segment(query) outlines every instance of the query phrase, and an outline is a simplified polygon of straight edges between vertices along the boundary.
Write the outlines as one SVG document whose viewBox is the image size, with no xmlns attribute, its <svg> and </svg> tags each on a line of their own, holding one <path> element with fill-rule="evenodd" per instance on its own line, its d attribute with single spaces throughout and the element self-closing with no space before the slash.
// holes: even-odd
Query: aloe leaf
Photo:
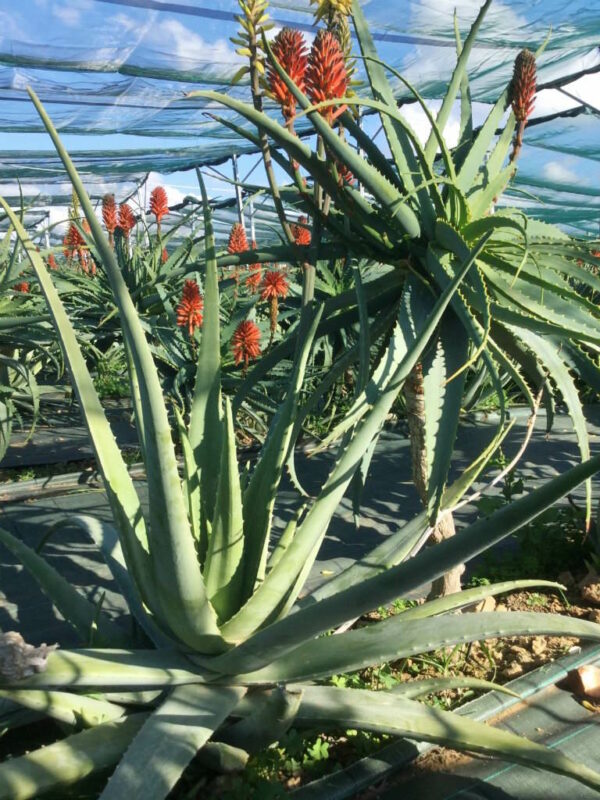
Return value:
<svg viewBox="0 0 600 800">
<path fill-rule="evenodd" d="M 196 753 L 235 707 L 244 693 L 243 689 L 234 687 L 181 686 L 174 689 L 169 696 L 153 714 L 149 716 L 135 737 L 98 800 L 129 800 L 133 797 L 142 797 L 148 800 L 164 800 Z"/>
<path fill-rule="evenodd" d="M 489 597 L 494 597 L 500 594 L 538 587 L 548 589 L 565 589 L 554 581 L 536 580 L 526 580 L 508 581 L 465 589 L 436 599 L 427 601 L 420 605 L 405 610 L 400 613 L 405 621 L 415 619 L 425 618 L 449 612 L 475 604 Z"/>
<path fill-rule="evenodd" d="M 15 555 L 51 600 L 63 617 L 76 629 L 85 644 L 93 640 L 98 644 L 109 647 L 124 647 L 130 643 L 130 636 L 106 614 L 98 610 L 97 605 L 88 600 L 68 581 L 33 550 L 7 531 L 0 529 L 0 541 L 9 551 Z"/>
<path fill-rule="evenodd" d="M 121 321 L 138 377 L 143 411 L 147 477 L 152 525 L 149 529 L 150 551 L 160 607 L 172 630 L 188 645 L 212 649 L 222 648 L 214 611 L 208 603 L 182 493 L 168 417 L 156 368 L 138 315 L 111 247 L 96 216 L 92 205 L 79 176 L 52 123 L 34 92 L 29 87 L 28 92 L 51 138 L 78 196 L 107 275 L 118 308 Z"/>
<path fill-rule="evenodd" d="M 578 485 L 600 469 L 600 456 L 596 456 L 549 481 L 536 490 L 463 529 L 459 535 L 424 550 L 414 557 L 316 603 L 310 603 L 286 619 L 274 623 L 226 654 L 212 660 L 213 667 L 223 671 L 239 672 L 258 669 L 278 656 L 291 650 L 302 642 L 381 605 L 385 605 L 447 572 L 450 568 L 467 561 L 503 539 L 529 522 Z"/>
<path fill-rule="evenodd" d="M 434 525 L 439 511 L 452 459 L 456 437 L 463 395 L 465 372 L 462 368 L 468 357 L 469 339 L 463 327 L 457 318 L 453 315 L 444 317 L 441 324 L 440 333 L 433 353 L 423 360 L 423 394 L 425 417 L 425 446 L 427 470 L 427 506 L 430 522 Z"/>
<path fill-rule="evenodd" d="M 191 529 L 195 540 L 200 545 L 202 538 L 200 499 L 201 470 L 198 465 L 189 439 L 187 427 L 181 412 L 175 404 L 173 409 L 178 431 L 183 463 L 183 471 L 182 490 L 188 510 Z M 202 562 L 205 554 L 206 541 L 200 556 Z"/>
<path fill-rule="evenodd" d="M 198 471 L 187 480 L 187 492 L 194 517 L 200 524 L 200 553 L 202 560 L 206 552 L 208 537 L 205 520 L 213 519 L 217 494 L 218 474 L 213 465 L 220 463 L 223 443 L 223 427 L 221 403 L 220 363 L 221 359 L 219 310 L 220 306 L 213 223 L 209 203 L 201 173 L 196 170 L 203 201 L 205 245 L 204 312 L 201 343 L 199 350 L 188 437 Z"/>
<path fill-rule="evenodd" d="M 124 552 L 129 566 L 146 600 L 150 604 L 155 591 L 149 567 L 145 523 L 138 496 L 100 402 L 78 344 L 77 337 L 59 296 L 51 280 L 44 262 L 36 251 L 25 230 L 4 199 L 0 198 L 0 203 L 7 212 L 26 251 L 50 310 L 55 328 L 59 336 L 92 445 L 103 476 L 105 488 L 113 514 L 123 538 Z"/>
<path fill-rule="evenodd" d="M 73 688 L 95 689 L 100 687 L 122 691 L 145 691 L 156 688 L 161 690 L 171 686 L 208 682 L 214 675 L 198 667 L 176 650 L 81 649 L 77 650 L 60 650 L 50 653 L 45 670 L 30 677 L 10 683 L 6 681 L 0 683 L 1 689 L 39 689 Z"/>
<path fill-rule="evenodd" d="M 96 518 L 85 515 L 71 515 L 63 524 L 78 526 L 88 534 L 101 553 L 110 571 L 134 618 L 152 642 L 158 647 L 171 647 L 175 645 L 175 641 L 162 632 L 140 598 L 139 591 L 127 567 L 117 533 L 114 527 Z"/>
<path fill-rule="evenodd" d="M 479 130 L 458 173 L 457 186 L 465 193 L 470 189 L 478 172 L 483 166 L 486 155 L 496 131 L 505 112 L 508 100 L 508 90 L 506 89 L 501 95 L 490 111 L 484 123 Z"/>
<path fill-rule="evenodd" d="M 292 587 L 302 588 L 297 576 L 306 576 L 314 560 L 331 519 L 353 476 L 367 448 L 378 432 L 405 379 L 425 348 L 458 287 L 487 241 L 487 234 L 481 240 L 465 262 L 458 268 L 453 279 L 432 307 L 424 304 L 419 295 L 420 283 L 410 283 L 412 301 L 405 306 L 405 337 L 414 338 L 414 342 L 398 367 L 389 383 L 373 403 L 373 407 L 363 420 L 345 450 L 341 453 L 320 494 L 296 533 L 294 539 L 275 568 L 270 572 L 242 609 L 222 627 L 223 634 L 230 642 L 244 639 L 267 619 L 285 598 L 290 599 L 289 592 Z M 417 333 L 408 329 L 414 324 L 408 313 L 411 303 L 419 314 L 428 314 L 426 324 Z M 225 654 L 225 664 L 229 661 Z"/>
<path fill-rule="evenodd" d="M 25 755 L 9 759 L 0 764 L 0 800 L 29 800 L 54 789 L 62 790 L 94 773 L 106 770 L 115 765 L 146 719 L 147 713 L 136 713 L 117 721 L 109 722 L 70 736 L 63 740 L 30 752 Z"/>
<path fill-rule="evenodd" d="M 582 461 L 588 459 L 590 455 L 589 439 L 587 429 L 587 424 L 577 389 L 568 369 L 561 356 L 560 349 L 545 338 L 526 330 L 513 328 L 513 334 L 526 344 L 548 371 L 549 377 L 553 380 L 561 394 L 566 405 L 573 424 Z M 586 498 L 586 527 L 590 525 L 592 509 L 592 495 L 591 478 L 585 482 Z"/>
<path fill-rule="evenodd" d="M 307 687 L 298 713 L 304 724 L 317 727 L 334 718 L 339 726 L 372 730 L 392 735 L 433 742 L 464 750 L 497 756 L 527 766 L 545 769 L 574 779 L 594 789 L 600 789 L 600 775 L 582 764 L 573 761 L 559 752 L 529 741 L 510 732 L 492 727 L 480 722 L 433 708 L 422 703 L 382 692 L 331 687 Z"/>
<path fill-rule="evenodd" d="M 453 105 L 461 85 L 466 70 L 469 57 L 482 21 L 491 3 L 491 0 L 485 0 L 478 13 L 465 40 L 452 75 L 446 94 L 436 117 L 436 123 L 441 135 L 443 135 L 444 129 L 450 117 Z M 432 162 L 436 151 L 437 143 L 436 136 L 432 129 L 425 146 L 425 153 L 429 161 Z"/>
<path fill-rule="evenodd" d="M 322 306 L 312 312 L 307 308 L 300 323 L 301 331 L 297 354 L 286 397 L 279 411 L 272 421 L 269 432 L 243 498 L 244 535 L 244 593 L 247 598 L 254 589 L 256 582 L 264 579 L 273 509 L 284 465 L 289 449 L 305 371 L 312 345 L 323 311 Z"/>
<path fill-rule="evenodd" d="M 499 172 L 495 174 L 480 188 L 468 194 L 467 198 L 470 211 L 473 217 L 477 217 L 490 212 L 490 208 L 498 197 L 502 194 L 515 174 L 516 169 L 513 164 L 510 164 Z"/>
<path fill-rule="evenodd" d="M 397 102 L 389 82 L 386 76 L 384 67 L 377 57 L 377 52 L 368 26 L 361 7 L 359 0 L 352 0 L 352 16 L 361 52 L 365 60 L 365 67 L 373 96 L 376 100 L 380 100 L 389 107 L 397 107 Z M 415 188 L 414 176 L 418 176 L 418 167 L 409 136 L 406 131 L 387 115 L 381 115 L 380 118 L 384 131 L 398 174 L 404 185 L 409 192 Z M 432 205 L 421 194 L 422 209 L 424 218 L 431 226 L 434 215 Z"/>
<path fill-rule="evenodd" d="M 485 692 L 494 691 L 514 697 L 520 697 L 516 693 L 504 686 L 493 682 L 468 676 L 434 678 L 403 682 L 396 685 L 390 690 L 393 695 L 402 697 L 406 699 L 416 699 L 445 691 L 457 689 L 473 689 Z"/>
<path fill-rule="evenodd" d="M 40 712 L 44 715 L 70 726 L 85 727 L 93 727 L 103 723 L 121 718 L 125 713 L 123 708 L 107 701 L 60 691 L 22 690 L 0 690 L 0 698 L 16 703 L 25 708 Z"/>
<path fill-rule="evenodd" d="M 298 647 L 259 670 L 235 676 L 238 680 L 246 685 L 321 679 L 333 674 L 361 669 L 371 665 L 413 656 L 445 647 L 502 636 L 525 636 L 541 634 L 578 637 L 600 642 L 600 624 L 558 615 L 529 612 L 483 612 L 475 614 L 449 615 L 407 620 L 400 614 L 370 625 L 333 636 L 321 636 Z"/>
<path fill-rule="evenodd" d="M 229 727 L 219 736 L 220 740 L 251 753 L 255 753 L 280 740 L 293 724 L 302 699 L 302 689 L 294 687 L 290 689 L 278 686 L 266 692 L 260 697 L 260 701 L 252 713 Z"/>
<path fill-rule="evenodd" d="M 297 510 L 285 527 L 270 556 L 267 565 L 267 570 L 274 568 L 280 560 L 293 538 L 295 534 L 299 521 L 306 509 L 306 505 L 302 505 Z"/>
<path fill-rule="evenodd" d="M 208 595 L 220 619 L 227 619 L 240 607 L 242 583 L 242 559 L 244 548 L 244 529 L 242 495 L 238 468 L 233 420 L 230 402 L 227 398 L 225 406 L 224 433 L 216 501 L 204 569 L 204 574 Z"/>
<path fill-rule="evenodd" d="M 468 74 L 467 70 L 465 70 L 460 85 L 460 96 L 461 110 L 458 141 L 455 157 L 458 166 L 461 164 L 466 150 L 471 143 L 473 138 L 473 128 L 472 105 Z M 459 57 L 462 50 L 462 43 L 457 14 L 456 9 L 454 11 L 454 28 L 456 44 L 457 58 Z"/>
</svg>

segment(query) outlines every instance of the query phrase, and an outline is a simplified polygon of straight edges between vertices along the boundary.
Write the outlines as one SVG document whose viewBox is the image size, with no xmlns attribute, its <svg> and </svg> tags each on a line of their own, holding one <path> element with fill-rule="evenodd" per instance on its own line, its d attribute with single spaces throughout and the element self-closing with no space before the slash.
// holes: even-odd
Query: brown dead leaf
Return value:
<svg viewBox="0 0 600 800">
<path fill-rule="evenodd" d="M 569 672 L 566 681 L 570 690 L 577 696 L 600 700 L 600 668 L 592 665 L 585 665 Z"/>
</svg>

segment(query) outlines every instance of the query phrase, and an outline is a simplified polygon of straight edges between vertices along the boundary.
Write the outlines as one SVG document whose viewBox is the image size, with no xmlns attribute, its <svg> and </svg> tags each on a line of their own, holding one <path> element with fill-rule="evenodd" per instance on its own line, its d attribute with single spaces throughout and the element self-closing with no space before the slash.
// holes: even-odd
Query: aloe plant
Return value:
<svg viewBox="0 0 600 800">
<path fill-rule="evenodd" d="M 349 93 L 313 104 L 277 61 L 265 37 L 262 44 L 271 65 L 311 124 L 323 149 L 313 149 L 276 120 L 239 99 L 213 91 L 192 92 L 245 118 L 289 156 L 279 160 L 292 182 L 279 193 L 317 221 L 325 234 L 323 250 L 343 240 L 348 248 L 415 280 L 434 297 L 439 297 L 483 236 L 489 237 L 431 337 L 407 379 L 393 321 L 384 333 L 390 344 L 350 411 L 323 443 L 324 447 L 350 433 L 391 387 L 405 394 L 411 431 L 414 477 L 437 541 L 455 533 L 451 516 L 440 517 L 462 403 L 477 381 L 490 380 L 501 410 L 501 427 L 505 420 L 503 384 L 508 376 L 531 406 L 541 385 L 550 429 L 557 397 L 562 399 L 572 419 L 582 460 L 589 457 L 588 434 L 573 371 L 594 387 L 600 386 L 600 376 L 595 357 L 599 345 L 597 308 L 585 295 L 600 285 L 597 276 L 582 263 L 600 266 L 600 258 L 590 254 L 591 243 L 577 242 L 555 227 L 530 218 L 521 210 L 496 205 L 515 174 L 534 90 L 535 59 L 531 52 L 516 62 L 527 65 L 529 82 L 521 98 L 513 98 L 515 79 L 507 86 L 478 130 L 473 125 L 467 66 L 477 33 L 492 0 L 484 2 L 464 42 L 456 26 L 457 61 L 439 111 L 434 116 L 416 89 L 401 75 L 379 59 L 359 1 L 336 6 L 337 13 L 351 12 L 370 88 L 369 97 Z M 403 85 L 431 122 L 431 131 L 424 146 L 403 116 L 396 102 L 394 86 Z M 380 117 L 391 159 L 359 127 L 349 109 L 363 109 Z M 445 131 L 453 106 L 459 98 L 461 106 L 459 142 L 453 149 L 446 142 Z M 255 132 L 223 117 L 222 122 L 256 145 Z M 367 192 L 339 179 L 340 165 L 349 170 Z M 461 586 L 456 574 L 436 583 L 440 592 Z M 347 107 L 333 125 L 322 112 Z M 588 526 L 591 519 L 591 483 L 586 484 Z M 496 134 L 508 107 L 512 106 L 500 135 Z M 331 200 L 324 209 L 323 192 Z M 308 186 L 301 169 L 313 180 Z"/>
<path fill-rule="evenodd" d="M 505 732 L 434 709 L 406 696 L 314 685 L 328 675 L 457 643 L 507 635 L 550 633 L 600 640 L 600 626 L 586 621 L 533 613 L 458 615 L 450 612 L 499 592 L 540 582 L 527 581 L 480 587 L 436 600 L 365 628 L 330 636 L 331 629 L 422 584 L 505 537 L 598 470 L 600 457 L 587 460 L 534 492 L 461 531 L 461 535 L 407 559 L 430 528 L 426 510 L 357 563 L 305 598 L 298 597 L 340 500 L 382 424 L 404 379 L 423 356 L 426 346 L 488 252 L 494 231 L 487 230 L 466 250 L 444 288 L 435 296 L 417 277 L 407 279 L 395 315 L 391 378 L 382 384 L 380 370 L 371 377 L 381 387 L 370 406 L 351 410 L 352 436 L 345 438 L 328 478 L 317 497 L 291 521 L 273 549 L 272 518 L 283 466 L 293 440 L 303 377 L 322 309 L 312 302 L 303 308 L 287 394 L 252 471 L 240 474 L 236 456 L 231 405 L 221 398 L 219 338 L 219 289 L 210 211 L 204 196 L 206 238 L 205 313 L 190 419 L 178 418 L 184 475 L 178 472 L 168 412 L 146 336 L 115 257 L 77 173 L 38 97 L 30 93 L 77 193 L 119 312 L 132 386 L 136 386 L 135 413 L 149 489 L 149 508 L 145 514 L 105 417 L 71 323 L 49 273 L 18 218 L 0 198 L 30 260 L 59 337 L 103 478 L 113 517 L 113 526 L 77 514 L 68 519 L 86 530 L 99 547 L 145 639 L 145 646 L 132 646 L 129 631 L 81 595 L 38 554 L 2 529 L 0 539 L 20 560 L 82 637 L 83 649 L 36 652 L 33 663 L 16 634 L 2 634 L 1 698 L 34 714 L 47 714 L 74 729 L 64 740 L 0 764 L 0 798 L 23 800 L 75 782 L 94 772 L 114 771 L 100 797 L 114 799 L 129 796 L 164 799 L 196 752 L 201 763 L 226 769 L 240 768 L 253 750 L 279 738 L 289 726 L 357 727 L 446 744 L 553 770 L 600 790 L 600 776 L 560 754 Z M 483 467 L 481 458 L 445 491 L 445 503 L 458 501 Z"/>
</svg>

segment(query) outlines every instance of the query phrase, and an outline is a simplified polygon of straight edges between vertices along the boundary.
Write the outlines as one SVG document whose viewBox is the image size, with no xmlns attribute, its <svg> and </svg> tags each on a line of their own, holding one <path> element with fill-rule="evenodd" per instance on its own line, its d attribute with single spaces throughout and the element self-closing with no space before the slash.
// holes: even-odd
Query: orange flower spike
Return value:
<svg viewBox="0 0 600 800">
<path fill-rule="evenodd" d="M 265 275 L 262 283 L 261 300 L 268 300 L 270 305 L 270 338 L 272 342 L 277 327 L 278 313 L 278 302 L 280 297 L 284 299 L 287 295 L 289 288 L 288 282 L 282 273 L 278 271 L 268 271 Z"/>
<path fill-rule="evenodd" d="M 63 240 L 63 251 L 67 261 L 71 261 L 77 255 L 84 244 L 84 240 L 79 230 L 73 221 L 71 223 L 68 230 Z"/>
<path fill-rule="evenodd" d="M 235 254 L 247 251 L 249 248 L 248 242 L 244 228 L 241 223 L 235 223 L 232 227 L 229 238 L 227 251 L 231 254 Z"/>
<path fill-rule="evenodd" d="M 186 280 L 183 287 L 182 296 L 181 300 L 176 310 L 177 320 L 177 325 L 181 327 L 186 327 L 191 339 L 195 329 L 202 326 L 203 320 L 203 309 L 204 303 L 197 284 L 195 280 Z"/>
<path fill-rule="evenodd" d="M 114 194 L 107 194 L 103 196 L 102 205 L 102 216 L 105 227 L 109 235 L 109 241 L 112 246 L 114 243 L 114 232 L 118 224 L 118 214 Z"/>
<path fill-rule="evenodd" d="M 260 330 L 254 322 L 247 320 L 239 324 L 232 338 L 232 349 L 236 366 L 244 361 L 244 369 L 247 369 L 249 361 L 259 357 L 261 353 L 260 344 Z"/>
<path fill-rule="evenodd" d="M 308 51 L 304 36 L 300 31 L 285 27 L 277 35 L 272 43 L 272 50 L 273 54 L 281 66 L 302 92 L 306 91 L 306 82 L 305 78 L 308 65 Z M 296 99 L 279 76 L 270 62 L 267 66 L 267 82 L 270 92 L 274 98 L 281 106 L 283 115 L 287 123 L 291 123 L 296 114 Z"/>
<path fill-rule="evenodd" d="M 29 283 L 25 281 L 16 284 L 12 287 L 13 291 L 21 293 L 29 293 L 30 289 Z"/>
<path fill-rule="evenodd" d="M 118 226 L 121 230 L 124 237 L 128 239 L 131 231 L 135 226 L 136 220 L 131 208 L 127 203 L 122 203 L 119 208 L 119 219 Z"/>
<path fill-rule="evenodd" d="M 150 212 L 155 216 L 158 227 L 160 228 L 160 224 L 163 217 L 169 213 L 168 201 L 167 194 L 164 188 L 160 186 L 156 186 L 151 193 L 150 202 Z"/>
<path fill-rule="evenodd" d="M 48 262 L 47 263 L 49 268 L 53 270 L 57 270 L 58 266 L 55 257 L 53 253 L 51 253 L 48 258 Z"/>
<path fill-rule="evenodd" d="M 300 216 L 297 223 L 292 224 L 291 228 L 294 239 L 296 245 L 301 246 L 308 246 L 311 242 L 311 232 L 307 227 L 308 220 L 306 216 Z"/>
<path fill-rule="evenodd" d="M 168 252 L 166 248 L 163 248 L 161 256 L 161 259 L 163 264 L 166 263 L 169 257 Z"/>
<path fill-rule="evenodd" d="M 324 29 L 320 29 L 313 43 L 310 53 L 306 77 L 307 92 L 310 100 L 314 104 L 344 96 L 348 87 L 348 77 L 344 54 L 336 37 Z M 320 110 L 321 115 L 330 123 L 345 110 L 346 106 L 337 108 L 330 106 Z"/>
<path fill-rule="evenodd" d="M 518 156 L 522 146 L 524 129 L 533 110 L 536 91 L 536 63 L 534 54 L 530 51 L 525 49 L 520 52 L 515 59 L 512 79 L 510 83 L 508 92 L 509 98 L 515 118 L 518 124 L 510 160 L 511 164 Z"/>
</svg>

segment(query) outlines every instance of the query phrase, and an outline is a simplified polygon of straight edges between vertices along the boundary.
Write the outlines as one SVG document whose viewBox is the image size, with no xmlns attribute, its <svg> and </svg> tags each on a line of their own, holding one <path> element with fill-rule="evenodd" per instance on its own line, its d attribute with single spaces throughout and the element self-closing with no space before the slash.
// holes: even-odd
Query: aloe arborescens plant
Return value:
<svg viewBox="0 0 600 800">
<path fill-rule="evenodd" d="M 241 766 L 252 751 L 279 739 L 289 726 L 357 727 L 446 744 L 556 771 L 600 790 L 600 775 L 562 755 L 505 732 L 419 703 L 405 686 L 395 693 L 362 691 L 314 684 L 333 674 L 458 643 L 505 635 L 558 634 L 600 640 L 600 627 L 590 622 L 531 612 L 460 615 L 450 613 L 487 596 L 532 583 L 524 581 L 475 588 L 429 602 L 372 625 L 330 636 L 331 629 L 434 579 L 518 529 L 600 468 L 600 457 L 589 459 L 527 496 L 462 530 L 460 535 L 418 553 L 418 546 L 467 490 L 506 431 L 502 425 L 485 453 L 449 487 L 446 482 L 462 394 L 464 365 L 481 360 L 494 377 L 497 358 L 507 370 L 509 361 L 496 341 L 510 342 L 515 358 L 525 350 L 513 327 L 522 314 L 505 286 L 514 278 L 515 293 L 532 292 L 538 275 L 523 254 L 542 252 L 514 214 L 495 219 L 470 211 L 503 187 L 494 177 L 491 188 L 476 175 L 484 140 L 474 139 L 462 163 L 471 176 L 461 189 L 454 161 L 439 139 L 419 150 L 397 111 L 384 97 L 373 101 L 385 117 L 400 167 L 381 166 L 387 178 L 330 132 L 327 120 L 309 111 L 328 148 L 378 196 L 374 202 L 330 175 L 328 166 L 287 130 L 261 115 L 259 123 L 330 191 L 335 204 L 324 223 L 335 234 L 343 214 L 351 208 L 350 229 L 389 261 L 413 265 L 396 308 L 387 350 L 336 434 L 344 434 L 329 477 L 306 511 L 299 511 L 274 543 L 271 528 L 282 468 L 293 444 L 304 372 L 322 311 L 311 302 L 303 306 L 288 393 L 251 472 L 239 474 L 230 404 L 221 400 L 217 269 L 209 208 L 205 199 L 206 262 L 202 335 L 190 418 L 178 420 L 184 475 L 178 473 L 167 410 L 146 337 L 114 256 L 74 167 L 34 92 L 30 93 L 74 185 L 91 230 L 90 244 L 103 264 L 122 322 L 137 425 L 149 486 L 149 508 L 145 514 L 100 406 L 69 320 L 47 270 L 15 214 L 0 200 L 26 249 L 58 332 L 103 477 L 114 526 L 80 516 L 71 519 L 86 529 L 99 546 L 145 638 L 135 647 L 126 628 L 87 601 L 37 554 L 3 530 L 0 541 L 18 556 L 89 646 L 49 653 L 45 670 L 19 681 L 6 670 L 0 680 L 2 698 L 63 721 L 77 731 L 63 740 L 0 765 L 0 798 L 24 800 L 101 770 L 114 770 L 101 798 L 165 798 L 193 756 L 214 767 Z M 338 505 L 404 383 L 417 363 L 425 364 L 425 377 L 446 385 L 436 407 L 438 427 L 428 431 L 428 504 L 425 510 L 359 561 L 304 598 L 299 595 Z M 534 318 L 526 334 L 542 339 L 550 356 L 557 322 Z M 600 340 L 595 316 L 588 309 L 571 328 L 587 342 Z M 546 248 L 554 246 L 566 265 L 573 245 L 555 233 Z M 452 177 L 437 177 L 432 165 L 436 141 Z M 561 303 L 572 290 L 557 276 L 554 297 Z M 253 120 L 257 111 L 226 98 Z M 554 267 L 539 265 L 546 283 Z M 308 108 L 308 101 L 298 92 L 298 106 Z M 369 64 L 382 76 L 375 56 Z M 496 129 L 493 118 L 483 138 Z"/>
</svg>

